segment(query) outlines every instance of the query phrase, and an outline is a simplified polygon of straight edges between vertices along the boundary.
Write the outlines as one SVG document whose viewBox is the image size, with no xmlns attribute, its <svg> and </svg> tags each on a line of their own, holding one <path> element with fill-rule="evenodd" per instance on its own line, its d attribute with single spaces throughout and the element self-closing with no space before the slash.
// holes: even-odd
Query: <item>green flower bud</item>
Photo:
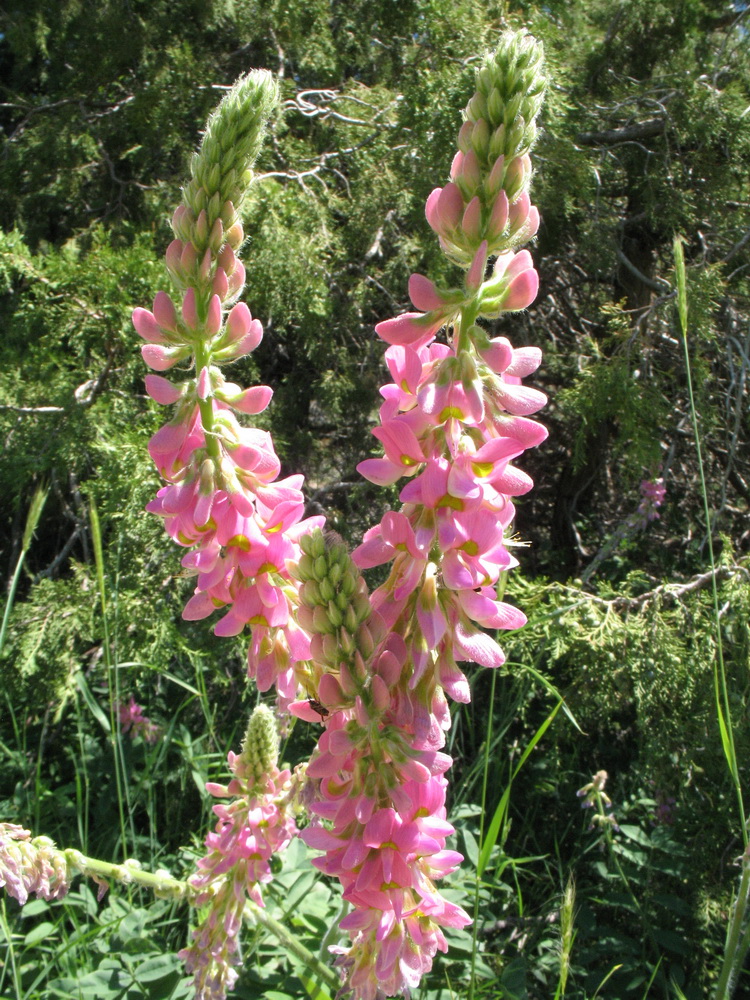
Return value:
<svg viewBox="0 0 750 1000">
<path fill-rule="evenodd" d="M 339 590 L 335 595 L 335 603 L 337 607 L 341 612 L 345 612 L 347 608 L 350 604 L 350 600 L 349 596 L 345 594 L 343 590 Z"/>
<path fill-rule="evenodd" d="M 297 564 L 297 570 L 299 577 L 302 581 L 308 581 L 313 579 L 313 570 L 314 566 L 312 557 L 308 552 L 302 555 Z M 300 541 L 304 552 L 305 552 L 305 547 L 302 543 L 306 540 L 304 535 Z"/>
<path fill-rule="evenodd" d="M 239 206 L 253 177 L 248 168 L 254 163 L 260 149 L 266 121 L 278 102 L 278 86 L 274 77 L 268 71 L 258 70 L 240 78 L 226 95 L 209 119 L 200 148 L 192 163 L 192 178 L 184 193 L 185 204 L 191 205 L 199 188 L 203 188 L 209 199 L 217 193 L 222 201 L 231 200 Z"/>
<path fill-rule="evenodd" d="M 328 615 L 326 607 L 319 605 L 314 608 L 313 613 L 313 630 L 319 634 L 332 634 L 336 628 L 332 623 Z"/>
<path fill-rule="evenodd" d="M 316 529 L 310 535 L 302 537 L 309 540 L 309 549 L 303 546 L 304 551 L 308 552 L 315 558 L 325 555 L 326 548 L 325 537 L 320 529 Z"/>
<path fill-rule="evenodd" d="M 266 778 L 277 766 L 279 750 L 279 739 L 275 717 L 269 708 L 264 705 L 259 705 L 254 710 L 250 718 L 241 751 L 241 759 L 256 785 L 264 782 Z"/>
<path fill-rule="evenodd" d="M 212 226 L 215 220 L 219 218 L 221 209 L 223 202 L 221 198 L 219 190 L 215 190 L 208 201 L 207 210 L 209 224 Z"/>
<path fill-rule="evenodd" d="M 310 579 L 304 583 L 300 590 L 300 596 L 305 605 L 310 608 L 317 606 L 323 603 L 319 584 L 314 580 Z M 303 559 L 309 559 L 309 557 L 302 556 Z"/>
<path fill-rule="evenodd" d="M 335 628 L 339 628 L 343 625 L 344 619 L 341 611 L 336 605 L 335 601 L 331 600 L 327 605 L 328 619 Z"/>
<path fill-rule="evenodd" d="M 344 624 L 346 631 L 353 635 L 356 630 L 358 625 L 358 619 L 354 607 L 350 604 L 347 608 L 344 617 Z"/>
</svg>

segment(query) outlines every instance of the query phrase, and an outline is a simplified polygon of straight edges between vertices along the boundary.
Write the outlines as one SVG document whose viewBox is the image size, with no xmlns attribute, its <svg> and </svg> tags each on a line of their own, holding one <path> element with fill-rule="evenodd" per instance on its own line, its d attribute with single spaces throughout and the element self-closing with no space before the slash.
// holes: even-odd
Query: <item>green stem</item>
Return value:
<svg viewBox="0 0 750 1000">
<path fill-rule="evenodd" d="M 330 987 L 338 991 L 342 985 L 338 975 L 331 969 L 320 961 L 316 956 L 300 943 L 296 936 L 289 931 L 285 926 L 273 918 L 262 908 L 250 900 L 245 903 L 245 916 L 249 916 L 270 931 L 283 946 Z"/>
<path fill-rule="evenodd" d="M 110 728 L 114 761 L 115 780 L 117 793 L 123 856 L 127 857 L 128 851 L 124 803 L 127 800 L 133 843 L 135 842 L 135 834 L 132 822 L 132 812 L 130 808 L 127 777 L 123 758 L 119 714 L 116 710 L 117 694 L 116 690 L 117 682 L 113 677 L 113 665 L 112 661 L 105 588 L 103 551 L 100 524 L 96 508 L 92 500 L 90 507 L 91 530 L 102 618 L 103 644 L 103 656 L 106 670 L 108 690 Z"/>
<path fill-rule="evenodd" d="M 490 707 L 484 751 L 484 758 L 480 822 L 479 839 L 480 849 L 483 844 L 488 781 L 490 748 L 492 741 L 493 711 L 495 696 L 497 670 L 492 670 L 491 675 Z M 471 973 L 468 1000 L 473 1000 L 475 987 L 477 944 L 479 911 L 479 895 L 481 878 L 479 865 L 477 865 L 475 880 L 474 905 L 472 937 Z"/>
<path fill-rule="evenodd" d="M 140 869 L 134 861 L 128 860 L 121 864 L 115 864 L 88 857 L 73 849 L 63 852 L 67 862 L 83 874 L 124 883 L 135 883 L 151 890 L 157 895 L 185 899 L 190 903 L 197 892 L 188 882 L 174 878 L 166 872 L 151 872 Z M 341 984 L 338 975 L 298 941 L 294 934 L 251 900 L 247 900 L 245 906 L 245 916 L 262 925 L 273 934 L 282 945 L 331 988 L 338 990 Z"/>
<path fill-rule="evenodd" d="M 209 398 L 204 400 L 198 399 L 198 405 L 205 438 L 207 455 L 214 461 L 217 473 L 221 457 L 218 438 L 215 432 L 213 401 Z M 211 364 L 211 352 L 208 343 L 199 339 L 194 352 L 196 371 L 196 376 L 199 377 L 202 370 Z"/>
<path fill-rule="evenodd" d="M 473 326 L 476 320 L 478 312 L 478 306 L 476 300 L 472 298 L 465 303 L 462 307 L 458 326 L 457 337 L 454 335 L 455 351 L 457 356 L 462 352 L 470 351 L 471 346 L 471 339 L 469 335 L 469 331 Z"/>
<path fill-rule="evenodd" d="M 2 624 L 0 624 L 0 653 L 2 653 L 10 614 L 15 600 L 15 596 L 23 565 L 41 514 L 48 493 L 40 488 L 35 493 L 30 506 L 22 540 L 21 551 L 10 584 L 3 614 Z"/>
<path fill-rule="evenodd" d="M 742 861 L 742 873 L 738 895 L 735 903 L 731 922 L 729 926 L 724 954 L 724 958 L 715 994 L 715 1000 L 724 1000 L 732 995 L 736 969 L 740 967 L 750 944 L 750 928 L 741 936 L 750 893 L 750 857 L 746 849 Z"/>
<path fill-rule="evenodd" d="M 0 901 L 0 920 L 2 924 L 2 929 L 7 941 L 11 972 L 16 1000 L 22 1000 L 23 995 L 21 989 L 20 978 L 16 962 L 15 951 L 12 939 L 12 932 L 7 919 L 5 899 L 3 897 Z"/>
<path fill-rule="evenodd" d="M 711 580 L 717 655 L 713 665 L 715 697 L 723 748 L 735 789 L 740 817 L 743 846 L 746 852 L 748 847 L 748 832 L 736 753 L 723 652 L 716 568 L 712 537 L 712 521 L 708 501 L 708 496 L 691 372 L 690 359 L 687 340 L 688 330 L 687 290 L 684 256 L 680 239 L 676 238 L 674 242 L 674 251 L 678 298 L 678 312 L 682 336 L 691 418 L 698 462 L 710 564 L 712 573 Z"/>
<path fill-rule="evenodd" d="M 131 858 L 120 864 L 107 862 L 89 857 L 74 849 L 68 849 L 63 852 L 67 862 L 83 874 L 90 877 L 94 876 L 127 884 L 136 883 L 149 889 L 157 894 L 189 899 L 194 892 L 189 883 L 174 878 L 165 872 L 151 872 L 140 869 Z"/>
</svg>

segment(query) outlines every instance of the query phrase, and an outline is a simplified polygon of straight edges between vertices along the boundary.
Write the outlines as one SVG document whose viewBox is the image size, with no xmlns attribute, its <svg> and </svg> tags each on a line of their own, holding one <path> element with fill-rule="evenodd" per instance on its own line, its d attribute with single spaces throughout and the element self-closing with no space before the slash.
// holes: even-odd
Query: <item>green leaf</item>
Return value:
<svg viewBox="0 0 750 1000">
<path fill-rule="evenodd" d="M 298 969 L 296 974 L 303 984 L 308 995 L 313 1000 L 333 1000 L 328 990 L 317 981 Z"/>
<path fill-rule="evenodd" d="M 109 734 L 111 730 L 110 722 L 94 697 L 90 689 L 82 672 L 78 671 L 75 676 L 77 686 L 81 692 L 85 701 L 93 716 L 99 723 L 104 731 Z"/>
<path fill-rule="evenodd" d="M 476 839 L 473 834 L 467 827 L 462 830 L 463 840 L 467 858 L 476 868 L 479 863 L 479 848 Z"/>
<path fill-rule="evenodd" d="M 650 838 L 640 827 L 628 824 L 620 824 L 619 829 L 627 838 L 645 847 L 651 847 L 653 846 Z"/>
<path fill-rule="evenodd" d="M 551 724 L 564 702 L 560 700 L 538 729 L 530 741 L 515 768 L 509 782 L 497 807 L 483 841 L 477 865 L 477 871 L 481 879 L 492 851 L 496 843 L 508 809 L 510 794 L 512 783 L 531 753 Z"/>
<path fill-rule="evenodd" d="M 55 924 L 48 921 L 44 921 L 27 933 L 24 939 L 24 944 L 28 946 L 35 946 L 51 936 L 55 931 Z"/>
<path fill-rule="evenodd" d="M 141 983 L 153 983 L 181 972 L 179 963 L 175 956 L 168 954 L 162 954 L 146 960 L 135 969 L 133 975 L 136 980 Z"/>
</svg>

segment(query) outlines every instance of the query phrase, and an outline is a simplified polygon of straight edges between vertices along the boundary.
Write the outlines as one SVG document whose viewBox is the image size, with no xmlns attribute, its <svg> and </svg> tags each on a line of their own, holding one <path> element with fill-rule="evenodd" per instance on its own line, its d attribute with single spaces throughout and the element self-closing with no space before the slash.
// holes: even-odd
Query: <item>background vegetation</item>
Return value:
<svg viewBox="0 0 750 1000">
<path fill-rule="evenodd" d="M 716 719 L 708 537 L 717 551 L 720 618 L 741 782 L 748 782 L 750 470 L 750 55 L 747 4 L 694 0 L 181 0 L 6 0 L 0 23 L 0 572 L 9 586 L 18 565 L 28 512 L 37 489 L 47 497 L 20 578 L 0 658 L 0 816 L 104 859 L 129 856 L 183 874 L 210 821 L 203 781 L 218 778 L 256 697 L 245 684 L 242 642 L 214 639 L 209 626 L 179 618 L 190 587 L 158 522 L 142 511 L 158 485 L 145 448 L 160 419 L 142 389 L 144 370 L 129 316 L 164 284 L 161 260 L 190 151 L 222 90 L 249 67 L 267 66 L 280 77 L 285 104 L 264 148 L 247 216 L 248 303 L 267 331 L 261 348 L 236 366 L 236 381 L 270 383 L 277 394 L 267 417 L 286 470 L 306 473 L 309 505 L 354 543 L 393 498 L 357 478 L 354 465 L 375 450 L 369 432 L 384 371 L 374 324 L 406 307 L 406 282 L 413 269 L 440 278 L 447 266 L 423 217 L 424 198 L 447 177 L 462 107 L 472 92 L 474 69 L 503 25 L 526 26 L 545 42 L 551 80 L 532 189 L 543 219 L 534 254 L 542 279 L 537 304 L 497 329 L 546 353 L 536 385 L 549 392 L 549 440 L 526 463 L 538 486 L 519 508 L 522 569 L 512 574 L 508 594 L 529 613 L 530 625 L 507 642 L 508 669 L 473 676 L 474 701 L 455 715 L 452 814 L 467 861 L 451 892 L 473 907 L 485 750 L 492 755 L 482 834 L 496 815 L 496 841 L 479 883 L 477 996 L 550 998 L 558 981 L 567 884 L 576 882 L 575 936 L 566 996 L 579 997 L 705 996 L 716 978 L 743 840 Z M 185 942 L 186 914 L 170 904 L 123 891 L 99 905 L 83 885 L 62 904 L 4 904 L 0 995 L 24 997 L 176 997 L 190 994 L 172 953 Z M 298 847 L 286 859 L 268 904 L 316 950 L 338 911 L 334 890 L 304 871 Z M 302 996 L 302 981 L 274 940 L 251 929 L 237 997 Z M 689 344 L 712 514 L 704 518 L 676 308 L 672 241 L 685 238 L 690 316 Z M 135 697 L 163 730 L 156 744 L 110 735 L 108 678 L 121 699 Z M 435 1000 L 467 995 L 472 940 L 462 936 L 419 995 Z M 590 825 L 574 793 L 604 768 L 620 831 Z M 110 648 L 106 646 L 88 512 L 94 502 L 102 523 Z M 667 490 L 659 521 L 638 519 L 639 481 L 662 474 Z M 285 745 L 285 760 L 301 760 L 313 738 L 299 726 Z M 564 701 L 514 779 L 506 811 L 503 795 L 522 755 L 559 703 Z"/>
</svg>

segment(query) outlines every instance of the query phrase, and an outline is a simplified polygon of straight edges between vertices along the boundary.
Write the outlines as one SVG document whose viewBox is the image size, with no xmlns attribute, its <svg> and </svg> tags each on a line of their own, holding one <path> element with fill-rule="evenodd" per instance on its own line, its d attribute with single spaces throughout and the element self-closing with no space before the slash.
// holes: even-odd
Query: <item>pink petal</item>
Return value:
<svg viewBox="0 0 750 1000">
<path fill-rule="evenodd" d="M 421 274 L 415 273 L 410 276 L 408 286 L 410 299 L 416 308 L 424 311 L 439 310 L 445 308 L 445 303 L 437 291 L 433 282 Z"/>
<path fill-rule="evenodd" d="M 153 314 L 149 311 L 139 307 L 134 310 L 132 314 L 132 322 L 138 334 L 145 340 L 153 344 L 165 344 L 169 341 L 160 328 Z"/>
<path fill-rule="evenodd" d="M 149 396 L 157 402 L 163 405 L 170 405 L 175 403 L 181 398 L 183 391 L 180 387 L 175 386 L 165 378 L 157 375 L 150 374 L 145 376 L 144 382 Z"/>
</svg>

